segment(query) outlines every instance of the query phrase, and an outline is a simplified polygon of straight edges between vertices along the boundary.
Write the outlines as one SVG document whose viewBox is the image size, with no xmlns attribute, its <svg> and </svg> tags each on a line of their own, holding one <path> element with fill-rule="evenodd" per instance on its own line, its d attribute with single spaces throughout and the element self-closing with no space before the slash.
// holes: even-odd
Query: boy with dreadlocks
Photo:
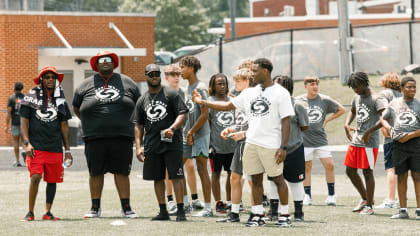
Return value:
<svg viewBox="0 0 420 236">
<path fill-rule="evenodd" d="M 211 183 L 213 195 L 216 202 L 216 212 L 222 213 L 226 213 L 227 209 L 231 207 L 231 187 L 230 180 L 231 172 L 230 168 L 235 148 L 235 141 L 232 139 L 224 140 L 220 134 L 226 128 L 231 127 L 234 123 L 234 117 L 235 119 L 234 111 L 218 111 L 213 109 L 209 109 L 210 140 L 211 151 L 209 155 L 212 173 L 211 179 Z M 211 76 L 209 83 L 209 101 L 229 101 L 231 97 L 227 96 L 229 90 L 227 76 L 221 73 Z M 226 185 L 225 183 L 226 197 L 226 204 L 221 200 L 220 181 L 220 176 L 222 168 L 227 172 Z"/>
<path fill-rule="evenodd" d="M 372 207 L 374 195 L 375 183 L 373 172 L 377 157 L 379 142 L 379 134 L 378 130 L 381 126 L 380 117 L 386 105 L 384 101 L 373 93 L 369 87 L 369 80 L 367 74 L 363 72 L 356 72 L 351 74 L 347 83 L 353 90 L 356 94 L 352 101 L 352 106 L 349 112 L 344 126 L 347 138 L 351 141 L 343 164 L 347 166 L 346 173 L 362 198 L 358 206 L 353 209 L 353 212 L 359 212 L 363 215 L 371 215 L 374 213 Z M 362 169 L 366 184 L 366 188 L 356 170 Z M 356 129 L 351 128 L 350 125 L 356 117 Z"/>
<path fill-rule="evenodd" d="M 281 85 L 289 91 L 294 109 L 295 115 L 291 117 L 291 123 L 289 139 L 288 140 L 286 160 L 284 162 L 284 177 L 287 181 L 291 190 L 293 196 L 295 209 L 294 216 L 295 221 L 304 221 L 304 214 L 302 209 L 304 192 L 303 181 L 305 178 L 305 158 L 302 131 L 309 129 L 309 119 L 304 104 L 300 101 L 292 97 L 293 93 L 294 84 L 293 80 L 287 76 L 277 76 L 272 79 Z M 272 220 L 277 220 L 279 203 L 279 197 L 276 185 L 271 181 L 269 181 L 270 185 L 270 208 L 272 215 Z M 281 205 L 280 208 L 280 214 L 284 215 L 289 212 L 285 210 L 289 207 Z"/>
</svg>

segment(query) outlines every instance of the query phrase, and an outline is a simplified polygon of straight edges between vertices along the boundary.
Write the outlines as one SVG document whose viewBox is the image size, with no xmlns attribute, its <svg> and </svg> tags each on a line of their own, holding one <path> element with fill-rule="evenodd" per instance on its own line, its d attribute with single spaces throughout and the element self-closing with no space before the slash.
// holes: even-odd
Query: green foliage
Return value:
<svg viewBox="0 0 420 236">
<path fill-rule="evenodd" d="M 44 0 L 44 11 L 80 11 L 103 12 L 117 12 L 122 1 L 123 0 L 105 0 L 107 1 L 101 0 Z"/>
<path fill-rule="evenodd" d="M 120 8 L 121 11 L 128 12 L 153 12 L 156 14 L 155 29 L 155 48 L 172 51 L 182 46 L 194 44 L 207 44 L 210 38 L 207 31 L 209 21 L 205 13 L 205 9 L 194 0 L 161 0 L 157 1 L 153 0 L 124 0 Z"/>
<path fill-rule="evenodd" d="M 202 7 L 206 9 L 206 14 L 210 20 L 210 27 L 224 27 L 224 21 L 223 23 L 224 18 L 230 18 L 230 0 L 198 0 Z M 236 17 L 249 17 L 249 0 L 236 0 Z"/>
</svg>

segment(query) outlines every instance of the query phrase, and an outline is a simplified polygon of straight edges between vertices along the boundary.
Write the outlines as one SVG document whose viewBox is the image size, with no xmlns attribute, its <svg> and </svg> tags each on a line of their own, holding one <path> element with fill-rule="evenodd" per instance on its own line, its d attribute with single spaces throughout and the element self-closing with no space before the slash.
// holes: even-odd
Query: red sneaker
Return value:
<svg viewBox="0 0 420 236">
<path fill-rule="evenodd" d="M 50 212 L 49 214 L 47 213 L 43 215 L 43 220 L 53 220 L 53 221 L 57 220 L 61 220 L 62 219 L 58 217 L 54 217 Z"/>
<path fill-rule="evenodd" d="M 28 212 L 26 215 L 21 221 L 34 221 L 34 214 L 32 212 Z"/>
</svg>

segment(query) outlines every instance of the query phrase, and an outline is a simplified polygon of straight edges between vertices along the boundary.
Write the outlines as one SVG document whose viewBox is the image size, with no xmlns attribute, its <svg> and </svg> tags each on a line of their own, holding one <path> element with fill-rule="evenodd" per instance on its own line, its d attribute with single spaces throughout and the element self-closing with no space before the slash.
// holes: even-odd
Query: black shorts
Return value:
<svg viewBox="0 0 420 236">
<path fill-rule="evenodd" d="M 163 153 L 159 154 L 145 154 L 146 158 L 144 162 L 143 171 L 143 180 L 164 180 L 166 176 L 166 170 L 168 171 L 168 175 L 169 179 L 179 179 L 184 177 L 183 164 L 183 152 L 181 151 L 171 150 L 173 151 L 167 151 Z"/>
<path fill-rule="evenodd" d="M 394 162 L 395 166 L 395 173 L 398 175 L 404 174 L 409 170 L 416 172 L 420 172 L 420 153 L 418 152 L 419 142 L 418 138 L 407 141 L 406 143 L 393 142 L 392 151 L 392 158 Z"/>
<path fill-rule="evenodd" d="M 85 154 L 86 158 L 90 176 L 102 175 L 108 172 L 115 174 L 129 175 L 131 170 L 133 155 L 133 142 L 131 138 L 127 137 L 116 137 L 112 138 L 104 138 L 88 140 L 85 140 Z"/>
<path fill-rule="evenodd" d="M 225 171 L 231 171 L 230 167 L 231 167 L 232 160 L 234 153 L 221 154 L 212 152 L 214 153 L 209 154 L 211 168 L 212 172 L 221 172 L 222 168 L 222 166 Z"/>
<path fill-rule="evenodd" d="M 384 152 L 384 156 L 385 170 L 396 167 L 395 166 L 392 157 L 392 143 L 388 143 L 383 145 Z"/>
<path fill-rule="evenodd" d="M 305 161 L 304 146 L 302 143 L 302 145 L 291 153 L 287 153 L 286 159 L 284 162 L 284 167 L 283 174 L 285 179 L 289 182 L 293 183 L 297 183 L 303 181 L 305 178 Z"/>
</svg>

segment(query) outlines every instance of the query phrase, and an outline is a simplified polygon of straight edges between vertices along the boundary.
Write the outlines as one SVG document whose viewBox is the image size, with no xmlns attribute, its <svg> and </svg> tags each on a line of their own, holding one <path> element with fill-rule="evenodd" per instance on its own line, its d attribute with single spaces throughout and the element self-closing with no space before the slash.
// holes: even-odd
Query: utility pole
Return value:
<svg viewBox="0 0 420 236">
<path fill-rule="evenodd" d="M 351 63 L 350 40 L 350 29 L 348 11 L 348 5 L 347 0 L 337 0 L 338 10 L 338 18 L 339 38 L 339 42 L 338 46 L 339 52 L 339 72 L 340 80 L 343 85 L 347 83 L 349 76 L 351 72 Z"/>
<path fill-rule="evenodd" d="M 231 37 L 232 41 L 235 40 L 236 36 L 236 25 L 235 21 L 236 13 L 236 0 L 230 0 L 230 6 L 229 4 L 230 9 L 231 29 Z"/>
</svg>

